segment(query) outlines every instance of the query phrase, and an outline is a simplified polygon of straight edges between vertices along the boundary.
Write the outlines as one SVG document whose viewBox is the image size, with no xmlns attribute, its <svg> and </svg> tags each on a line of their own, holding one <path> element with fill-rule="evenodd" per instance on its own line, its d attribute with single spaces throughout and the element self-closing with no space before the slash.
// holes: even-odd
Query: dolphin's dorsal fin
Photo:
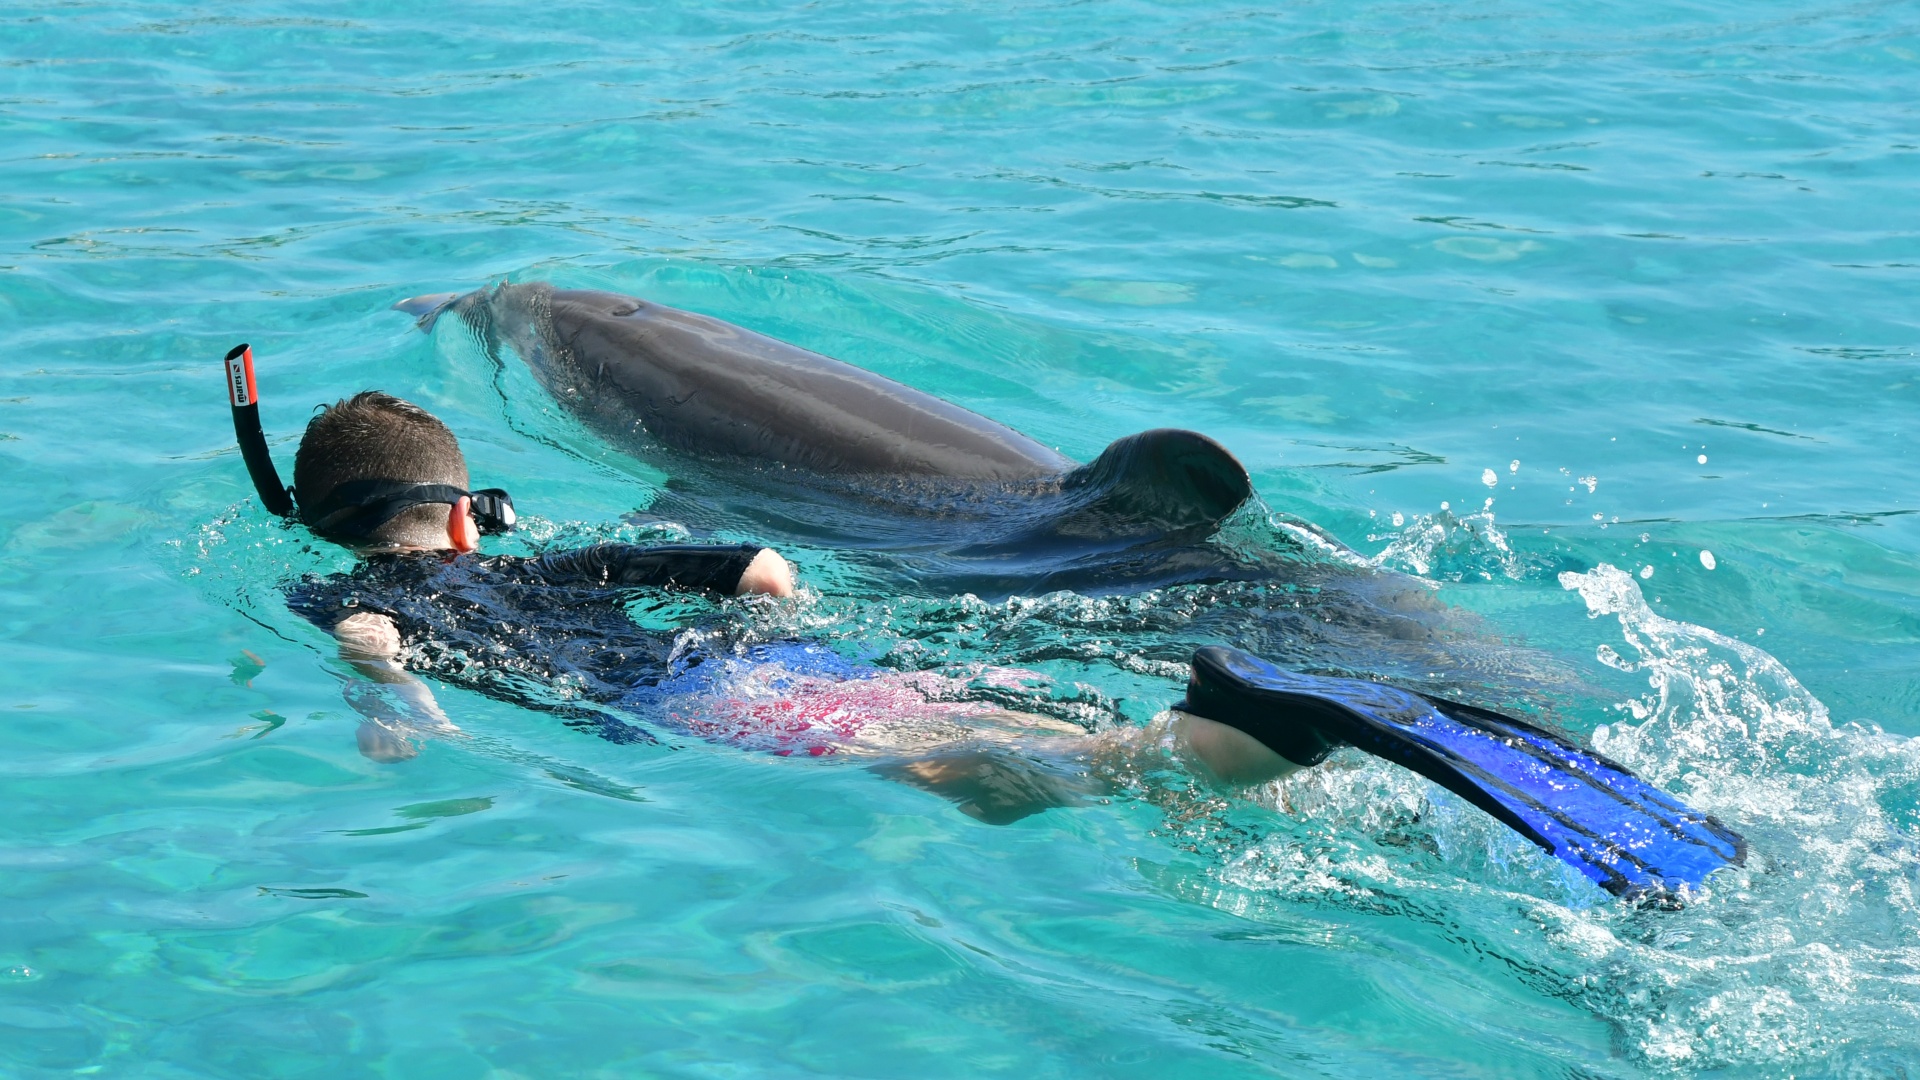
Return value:
<svg viewBox="0 0 1920 1080">
<path fill-rule="evenodd" d="M 1157 429 L 1118 439 L 1089 464 L 1071 472 L 1062 480 L 1067 503 L 1050 528 L 1060 535 L 1154 536 L 1209 535 L 1253 493 L 1245 467 L 1217 442 L 1196 432 L 1174 429 Z"/>
<path fill-rule="evenodd" d="M 431 332 L 434 324 L 440 314 L 463 294 L 455 292 L 426 294 L 402 300 L 392 305 L 392 310 L 400 311 L 416 317 L 416 327 L 425 332 Z"/>
</svg>

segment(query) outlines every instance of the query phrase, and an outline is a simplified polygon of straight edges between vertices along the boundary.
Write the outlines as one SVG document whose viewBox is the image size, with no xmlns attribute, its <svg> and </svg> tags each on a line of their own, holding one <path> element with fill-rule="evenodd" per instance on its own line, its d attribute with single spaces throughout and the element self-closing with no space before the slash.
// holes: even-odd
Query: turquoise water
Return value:
<svg viewBox="0 0 1920 1080">
<path fill-rule="evenodd" d="M 19 1076 L 1906 1076 L 1920 1062 L 1920 529 L 1915 526 L 1920 31 L 1905 5 L 795 5 L 0 6 L 0 1073 Z M 274 524 L 256 504 L 232 445 L 218 358 L 251 341 L 282 466 L 312 403 L 375 385 L 432 406 L 460 432 L 478 476 L 510 486 L 534 525 L 503 548 L 654 529 L 625 521 L 661 480 L 602 448 L 491 360 L 384 309 L 399 297 L 509 278 L 617 288 L 742 323 L 918 384 L 1086 458 L 1117 435 L 1171 423 L 1213 433 L 1247 462 L 1265 505 L 1235 527 L 1255 545 L 1306 519 L 1377 564 L 1430 581 L 1500 649 L 1462 647 L 1469 675 L 1379 665 L 1405 677 L 1544 683 L 1560 722 L 1747 833 L 1756 857 L 1677 914 L 1609 902 L 1444 794 L 1358 758 L 1255 792 L 1214 791 L 1164 775 L 1137 797 L 997 827 L 861 770 L 680 742 L 618 747 L 545 715 L 443 687 L 439 698 L 469 735 L 385 767 L 359 755 L 327 644 L 279 604 L 277 583 L 345 563 Z M 929 664 L 1034 663 L 1114 725 L 1139 722 L 1178 693 L 1166 642 L 1233 626 L 1235 593 L 1001 601 L 864 592 L 833 552 L 793 551 L 812 595 L 755 617 L 879 647 Z"/>
</svg>

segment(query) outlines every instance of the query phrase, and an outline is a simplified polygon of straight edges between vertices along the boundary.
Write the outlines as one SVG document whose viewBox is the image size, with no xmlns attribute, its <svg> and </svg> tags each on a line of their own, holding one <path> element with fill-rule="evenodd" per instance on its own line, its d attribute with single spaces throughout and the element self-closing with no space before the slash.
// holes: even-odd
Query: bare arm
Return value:
<svg viewBox="0 0 1920 1080">
<path fill-rule="evenodd" d="M 429 687 L 396 662 L 400 647 L 399 631 L 390 616 L 362 611 L 340 621 L 334 628 L 342 656 L 367 682 L 350 682 L 342 690 L 347 703 L 364 717 L 356 736 L 361 753 L 373 761 L 390 762 L 413 758 L 418 752 L 412 737 L 459 731 L 437 704 Z"/>
</svg>

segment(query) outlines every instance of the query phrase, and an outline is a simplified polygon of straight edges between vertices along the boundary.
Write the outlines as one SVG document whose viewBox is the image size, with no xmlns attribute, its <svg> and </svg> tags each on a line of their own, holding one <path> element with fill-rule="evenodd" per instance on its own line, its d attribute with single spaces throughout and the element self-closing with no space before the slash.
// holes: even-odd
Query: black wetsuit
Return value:
<svg viewBox="0 0 1920 1080">
<path fill-rule="evenodd" d="M 651 736 L 605 711 L 633 688 L 656 683 L 665 675 L 676 632 L 644 629 L 629 612 L 643 587 L 733 593 L 759 546 L 721 546 L 604 544 L 535 558 L 414 553 L 370 556 L 349 573 L 303 579 L 288 590 L 289 608 L 329 632 L 342 619 L 357 612 L 383 613 L 396 623 L 410 669 L 499 698 L 562 715 L 570 722 L 616 742 L 651 741 Z"/>
</svg>

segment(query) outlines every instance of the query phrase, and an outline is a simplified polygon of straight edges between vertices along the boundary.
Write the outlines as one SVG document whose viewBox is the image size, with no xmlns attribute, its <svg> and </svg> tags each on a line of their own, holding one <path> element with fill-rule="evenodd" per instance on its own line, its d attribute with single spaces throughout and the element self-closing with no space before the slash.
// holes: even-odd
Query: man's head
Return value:
<svg viewBox="0 0 1920 1080">
<path fill-rule="evenodd" d="M 366 391 L 326 407 L 309 422 L 296 456 L 294 472 L 295 497 L 309 525 L 319 524 L 315 517 L 338 486 L 356 481 L 387 481 L 445 485 L 464 490 L 469 484 L 468 469 L 454 434 L 438 419 L 419 407 L 378 391 Z M 365 539 L 375 546 L 411 548 L 472 550 L 478 537 L 464 498 L 456 507 L 435 503 L 410 506 L 373 530 Z"/>
</svg>

